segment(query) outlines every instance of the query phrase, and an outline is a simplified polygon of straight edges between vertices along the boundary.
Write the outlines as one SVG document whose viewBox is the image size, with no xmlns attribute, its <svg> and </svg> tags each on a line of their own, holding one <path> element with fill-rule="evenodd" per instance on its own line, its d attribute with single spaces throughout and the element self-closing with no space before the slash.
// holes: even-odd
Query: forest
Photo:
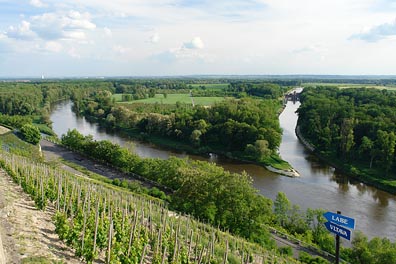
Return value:
<svg viewBox="0 0 396 264">
<path fill-rule="evenodd" d="M 396 93 L 392 91 L 361 88 L 347 89 L 340 89 L 333 87 L 319 87 L 305 88 L 301 96 L 301 106 L 298 110 L 299 117 L 298 122 L 301 132 L 307 140 L 312 143 L 321 154 L 335 161 L 351 173 L 359 177 L 366 175 L 372 178 L 379 178 L 387 181 L 381 181 L 390 188 L 396 186 L 394 170 L 395 166 L 396 124 Z"/>
</svg>

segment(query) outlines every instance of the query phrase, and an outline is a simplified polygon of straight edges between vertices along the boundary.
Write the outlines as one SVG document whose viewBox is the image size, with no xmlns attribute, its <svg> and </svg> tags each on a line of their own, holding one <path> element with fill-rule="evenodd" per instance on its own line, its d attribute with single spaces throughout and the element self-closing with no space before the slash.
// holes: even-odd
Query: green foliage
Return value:
<svg viewBox="0 0 396 264">
<path fill-rule="evenodd" d="M 89 136 L 84 136 L 74 129 L 62 136 L 62 143 L 71 148 L 77 150 L 98 160 L 113 165 L 126 172 L 133 172 L 175 191 L 171 200 L 171 206 L 176 209 L 207 221 L 212 224 L 229 230 L 234 233 L 263 244 L 269 243 L 269 234 L 263 224 L 269 222 L 272 214 L 271 201 L 259 195 L 252 186 L 250 177 L 245 174 L 232 174 L 213 164 L 197 161 L 189 161 L 172 157 L 166 160 L 141 158 L 116 144 L 106 141 L 95 141 Z M 154 188 L 149 191 L 149 194 L 163 199 L 166 194 Z M 120 186 L 124 185 L 122 181 L 115 179 L 113 183 Z"/>
<path fill-rule="evenodd" d="M 323 258 L 318 256 L 314 257 L 303 251 L 301 251 L 299 255 L 299 259 L 302 263 L 315 264 L 325 264 L 329 263 L 328 261 Z"/>
<path fill-rule="evenodd" d="M 20 130 L 21 135 L 24 140 L 34 145 L 38 144 L 41 139 L 41 134 L 39 130 L 36 126 L 30 124 L 26 124 L 22 126 Z"/>
<path fill-rule="evenodd" d="M 304 137 L 315 146 L 317 150 L 333 160 L 343 168 L 358 177 L 390 180 L 396 176 L 393 172 L 395 167 L 396 123 L 396 93 L 391 91 L 371 89 L 339 89 L 332 87 L 311 87 L 304 89 L 301 98 L 302 104 L 298 110 L 299 117 L 298 124 Z M 361 173 L 364 169 L 365 173 Z"/>
<path fill-rule="evenodd" d="M 285 193 L 281 192 L 278 192 L 277 196 L 274 202 L 274 211 L 276 219 L 276 222 L 281 226 L 286 226 L 287 222 L 289 219 L 288 214 L 291 209 L 291 204 Z"/>
<path fill-rule="evenodd" d="M 244 93 L 248 95 L 253 96 L 262 97 L 268 99 L 276 99 L 282 97 L 284 91 L 279 84 L 271 83 L 267 82 L 251 83 L 243 81 L 238 81 L 240 82 L 231 82 L 229 86 L 226 90 L 226 91 L 231 92 L 235 92 L 239 94 L 243 94 Z"/>
<path fill-rule="evenodd" d="M 12 128 L 16 128 L 20 129 L 23 125 L 32 123 L 32 118 L 27 116 L 13 115 L 1 114 L 0 112 L 0 123 L 7 126 Z"/>
<path fill-rule="evenodd" d="M 279 249 L 277 250 L 281 253 L 280 254 L 288 256 L 292 256 L 293 255 L 293 251 L 292 247 L 288 246 L 284 247 L 277 248 Z"/>
<path fill-rule="evenodd" d="M 352 243 L 353 247 L 350 257 L 350 261 L 353 263 L 366 264 L 396 263 L 396 243 L 392 243 L 389 239 L 385 238 L 374 238 L 369 241 L 361 232 L 357 231 L 354 235 Z"/>
<path fill-rule="evenodd" d="M 237 100 L 226 100 L 216 103 L 210 108 L 199 106 L 187 108 L 181 103 L 177 103 L 173 110 L 164 110 L 160 104 L 154 106 L 154 113 L 146 111 L 153 111 L 152 106 L 146 109 L 142 108 L 143 113 L 120 106 L 108 104 L 110 96 L 103 100 L 103 94 L 98 92 L 95 96 L 75 103 L 79 105 L 81 113 L 99 118 L 99 121 L 111 127 L 116 127 L 121 129 L 139 131 L 143 136 L 160 137 L 175 141 L 179 141 L 208 150 L 226 152 L 230 152 L 234 155 L 258 161 L 263 161 L 276 151 L 280 144 L 281 134 L 277 113 L 280 106 L 279 102 L 275 100 L 255 100 L 248 98 Z M 99 114 L 99 109 L 105 112 Z"/>
</svg>

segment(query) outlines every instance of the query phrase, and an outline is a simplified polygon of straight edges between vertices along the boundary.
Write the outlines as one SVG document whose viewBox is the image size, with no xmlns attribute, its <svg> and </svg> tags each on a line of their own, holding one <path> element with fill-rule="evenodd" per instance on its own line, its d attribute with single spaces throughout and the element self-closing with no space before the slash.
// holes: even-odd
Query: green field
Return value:
<svg viewBox="0 0 396 264">
<path fill-rule="evenodd" d="M 192 84 L 190 85 L 194 88 L 199 88 L 201 86 L 206 86 L 204 87 L 208 90 L 221 90 L 228 87 L 229 84 L 227 83 L 214 83 L 210 84 L 210 83 L 208 84 Z"/>
<path fill-rule="evenodd" d="M 124 104 L 143 103 L 154 104 L 152 103 L 169 104 L 175 104 L 178 102 L 186 104 L 192 104 L 192 99 L 189 94 L 168 94 L 166 99 L 163 94 L 156 94 L 155 97 L 151 98 L 137 100 L 133 100 L 129 102 L 123 102 Z M 225 99 L 224 97 L 193 97 L 193 98 L 195 105 L 212 105 L 216 102 L 217 102 L 221 101 Z M 113 97 L 117 100 L 115 101 L 120 101 L 121 99 L 122 94 L 115 94 Z"/>
</svg>

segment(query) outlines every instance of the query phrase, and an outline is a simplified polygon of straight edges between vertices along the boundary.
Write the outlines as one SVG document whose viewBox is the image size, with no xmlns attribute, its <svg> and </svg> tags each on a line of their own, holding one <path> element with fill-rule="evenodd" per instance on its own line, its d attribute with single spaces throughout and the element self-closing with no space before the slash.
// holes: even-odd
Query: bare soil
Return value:
<svg viewBox="0 0 396 264">
<path fill-rule="evenodd" d="M 69 248 L 60 240 L 55 232 L 55 227 L 51 219 L 54 213 L 54 209 L 51 205 L 44 211 L 38 210 L 28 195 L 24 193 L 21 187 L 14 183 L 10 177 L 2 170 L 0 170 L 0 245 L 4 246 L 0 250 L 0 264 L 2 264 L 2 251 L 4 254 L 6 264 L 16 263 L 81 263 L 82 261 L 75 257 L 73 250 Z"/>
</svg>

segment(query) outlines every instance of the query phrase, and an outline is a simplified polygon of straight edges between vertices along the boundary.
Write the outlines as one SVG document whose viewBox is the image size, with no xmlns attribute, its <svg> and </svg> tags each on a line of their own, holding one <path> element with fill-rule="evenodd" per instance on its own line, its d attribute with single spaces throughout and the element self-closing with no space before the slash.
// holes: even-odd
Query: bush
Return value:
<svg viewBox="0 0 396 264">
<path fill-rule="evenodd" d="M 288 256 L 292 256 L 293 255 L 293 251 L 291 247 L 289 246 L 285 246 L 287 247 L 279 247 L 278 250 L 280 254 Z"/>
<path fill-rule="evenodd" d="M 301 251 L 299 255 L 299 261 L 303 262 L 301 263 L 318 264 L 324 264 L 329 263 L 328 261 L 323 258 L 318 256 L 314 257 L 305 252 Z"/>
<path fill-rule="evenodd" d="M 149 191 L 149 195 L 151 195 L 151 196 L 159 198 L 163 200 L 167 200 L 165 199 L 167 198 L 165 193 L 157 188 L 156 187 L 152 187 Z"/>
<path fill-rule="evenodd" d="M 38 144 L 41 138 L 41 135 L 39 129 L 31 124 L 26 124 L 21 127 L 20 132 L 22 136 L 22 137 L 25 141 L 34 145 Z"/>
</svg>

